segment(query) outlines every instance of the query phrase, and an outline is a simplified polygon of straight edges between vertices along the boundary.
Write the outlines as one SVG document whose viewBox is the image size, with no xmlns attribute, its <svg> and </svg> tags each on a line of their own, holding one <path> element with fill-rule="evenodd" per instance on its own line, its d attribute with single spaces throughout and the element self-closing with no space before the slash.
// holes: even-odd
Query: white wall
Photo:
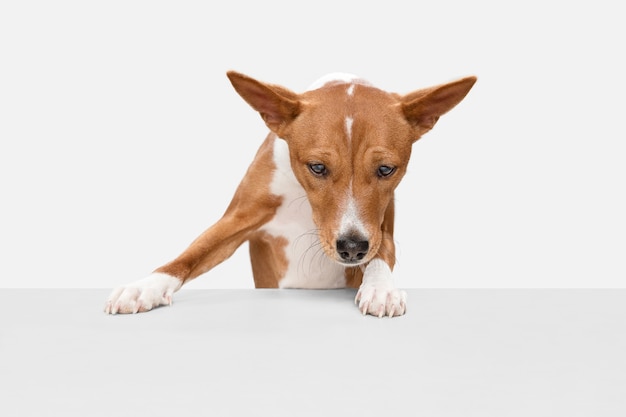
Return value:
<svg viewBox="0 0 626 417">
<path fill-rule="evenodd" d="M 398 283 L 404 287 L 626 287 L 626 193 L 624 24 L 616 2 L 460 2 L 314 2 L 309 6 L 293 1 L 232 2 L 76 1 L 4 1 L 0 3 L 0 287 L 110 287 L 141 277 L 179 253 L 223 212 L 266 130 L 260 119 L 235 93 L 224 74 L 229 68 L 301 91 L 320 75 L 335 71 L 355 72 L 384 89 L 404 92 L 474 73 L 480 78 L 468 97 L 415 146 L 409 173 L 398 190 L 397 241 L 399 246 Z M 253 287 L 245 248 L 228 261 L 189 286 L 194 288 Z"/>
</svg>

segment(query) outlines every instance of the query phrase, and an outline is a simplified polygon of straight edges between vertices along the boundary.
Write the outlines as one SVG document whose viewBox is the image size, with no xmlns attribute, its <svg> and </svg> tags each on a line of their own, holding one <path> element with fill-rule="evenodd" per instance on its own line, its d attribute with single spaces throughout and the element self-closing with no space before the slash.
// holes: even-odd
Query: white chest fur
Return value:
<svg viewBox="0 0 626 417">
<path fill-rule="evenodd" d="M 261 229 L 272 235 L 287 239 L 288 243 L 285 249 L 288 262 L 287 272 L 278 285 L 282 288 L 340 288 L 345 287 L 344 267 L 331 260 L 323 253 L 319 240 L 316 227 L 312 219 L 312 210 L 304 190 L 297 180 L 291 168 L 288 145 L 283 139 L 276 139 L 274 143 L 274 161 L 277 167 L 270 188 L 271 192 L 282 197 L 283 201 L 274 218 Z"/>
</svg>

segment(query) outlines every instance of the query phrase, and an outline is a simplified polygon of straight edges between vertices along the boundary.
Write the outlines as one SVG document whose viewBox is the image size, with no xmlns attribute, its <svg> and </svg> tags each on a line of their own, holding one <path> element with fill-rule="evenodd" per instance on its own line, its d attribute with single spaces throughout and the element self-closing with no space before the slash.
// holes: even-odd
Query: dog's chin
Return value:
<svg viewBox="0 0 626 417">
<path fill-rule="evenodd" d="M 347 261 L 338 257 L 339 256 L 331 256 L 327 255 L 331 260 L 340 265 L 346 267 L 356 267 L 367 264 L 368 262 L 372 260 L 374 256 L 373 255 L 369 255 L 363 258 L 363 259 L 351 261 Z"/>
<path fill-rule="evenodd" d="M 355 261 L 351 261 L 345 262 L 347 261 L 341 260 L 341 261 L 335 258 L 333 260 L 337 263 L 345 267 L 355 267 L 366 264 L 369 260 L 370 259 L 366 259 Z"/>
</svg>

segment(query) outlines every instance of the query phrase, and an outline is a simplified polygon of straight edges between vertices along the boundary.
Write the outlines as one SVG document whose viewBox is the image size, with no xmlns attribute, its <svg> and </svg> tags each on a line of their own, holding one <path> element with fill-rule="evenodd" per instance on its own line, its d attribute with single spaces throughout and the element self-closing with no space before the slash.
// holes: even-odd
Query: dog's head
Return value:
<svg viewBox="0 0 626 417">
<path fill-rule="evenodd" d="M 384 224 L 385 217 L 393 216 L 393 193 L 406 171 L 413 143 L 434 126 L 440 116 L 449 111 L 463 99 L 476 81 L 475 76 L 401 95 L 382 91 L 357 78 L 345 77 L 341 80 L 330 81 L 300 95 L 280 86 L 264 83 L 239 73 L 230 71 L 228 76 L 235 89 L 262 117 L 268 127 L 279 137 L 288 143 L 293 172 L 307 194 L 324 251 L 331 258 L 342 264 L 353 266 L 369 261 L 379 252 L 386 228 L 393 226 Z"/>
</svg>

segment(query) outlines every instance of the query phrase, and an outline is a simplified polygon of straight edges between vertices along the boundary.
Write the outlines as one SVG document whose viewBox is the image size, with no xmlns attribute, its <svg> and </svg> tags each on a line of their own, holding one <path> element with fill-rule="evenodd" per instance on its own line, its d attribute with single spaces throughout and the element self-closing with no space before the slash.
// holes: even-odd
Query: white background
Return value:
<svg viewBox="0 0 626 417">
<path fill-rule="evenodd" d="M 335 71 L 354 72 L 384 89 L 403 93 L 474 73 L 480 79 L 466 99 L 415 145 L 409 172 L 397 191 L 397 283 L 403 287 L 626 287 L 626 192 L 624 23 L 617 2 L 496 1 L 354 2 L 232 1 L 228 2 L 144 1 L 21 1 L 0 2 L 0 287 L 110 287 L 141 277 L 178 254 L 203 230 L 220 217 L 267 130 L 260 119 L 233 90 L 224 73 L 231 68 L 300 92 L 321 75 Z M 189 285 L 194 288 L 249 288 L 253 285 L 245 247 L 228 261 Z"/>
</svg>

